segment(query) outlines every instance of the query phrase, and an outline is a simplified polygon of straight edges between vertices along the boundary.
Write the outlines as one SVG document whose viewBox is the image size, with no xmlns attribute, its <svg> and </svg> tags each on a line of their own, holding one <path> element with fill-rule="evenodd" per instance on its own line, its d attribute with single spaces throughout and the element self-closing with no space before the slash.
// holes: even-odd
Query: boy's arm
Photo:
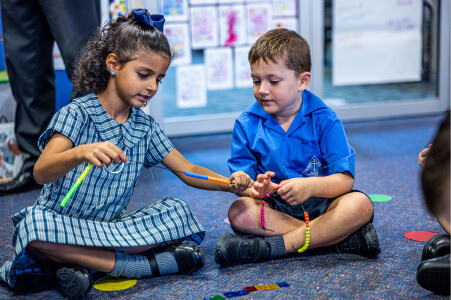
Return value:
<svg viewBox="0 0 451 300">
<path fill-rule="evenodd" d="M 291 205 L 302 203 L 313 196 L 328 198 L 333 198 L 341 195 L 352 189 L 354 182 L 354 178 L 348 173 L 338 173 L 322 177 L 316 177 L 294 178 L 282 181 L 280 184 L 281 188 L 278 190 L 278 194 Z"/>
<path fill-rule="evenodd" d="M 229 178 L 214 172 L 204 167 L 189 162 L 180 152 L 173 148 L 169 153 L 161 162 L 165 167 L 171 170 L 182 171 L 180 172 L 173 171 L 173 173 L 181 179 L 185 183 L 190 186 L 197 188 L 208 190 L 226 191 L 227 192 L 236 193 L 242 196 L 248 196 L 253 183 L 252 179 L 244 172 L 236 172 Z M 189 172 L 214 177 L 226 180 L 234 181 L 235 184 L 226 184 L 185 176 L 182 172 Z"/>
</svg>

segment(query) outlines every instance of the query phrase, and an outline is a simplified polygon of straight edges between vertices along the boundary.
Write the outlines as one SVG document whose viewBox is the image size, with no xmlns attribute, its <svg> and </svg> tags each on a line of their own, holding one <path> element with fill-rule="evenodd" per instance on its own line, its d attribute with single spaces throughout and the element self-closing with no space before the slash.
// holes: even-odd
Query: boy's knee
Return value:
<svg viewBox="0 0 451 300">
<path fill-rule="evenodd" d="M 354 196 L 355 198 L 353 200 L 355 204 L 354 206 L 356 210 L 356 215 L 359 215 L 368 222 L 373 216 L 374 212 L 374 208 L 372 203 L 370 199 L 364 194 L 360 192 L 356 192 Z"/>
<path fill-rule="evenodd" d="M 238 229 L 246 228 L 250 228 L 254 226 L 258 222 L 257 218 L 257 214 L 256 212 L 258 208 L 256 204 L 254 199 L 250 198 L 240 198 L 233 202 L 229 209 L 228 216 L 230 222 L 232 226 Z"/>
</svg>

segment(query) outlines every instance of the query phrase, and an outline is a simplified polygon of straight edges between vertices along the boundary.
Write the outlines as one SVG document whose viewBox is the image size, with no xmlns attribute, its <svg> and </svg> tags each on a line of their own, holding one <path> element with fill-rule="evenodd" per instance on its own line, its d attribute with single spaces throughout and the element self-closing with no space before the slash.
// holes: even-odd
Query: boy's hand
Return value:
<svg viewBox="0 0 451 300">
<path fill-rule="evenodd" d="M 234 188 L 233 193 L 241 194 L 244 192 L 254 184 L 254 182 L 248 174 L 242 171 L 238 171 L 234 173 L 233 173 L 229 179 L 229 180 L 234 182 Z"/>
<path fill-rule="evenodd" d="M 278 185 L 272 182 L 271 183 L 271 178 L 275 176 L 274 172 L 269 171 L 262 174 L 257 175 L 257 179 L 254 183 L 252 189 L 251 187 L 251 192 L 250 196 L 254 198 L 261 199 L 265 197 L 267 193 L 269 193 L 274 190 L 278 188 Z"/>
<path fill-rule="evenodd" d="M 292 179 L 285 180 L 280 183 L 281 188 L 278 189 L 278 193 L 285 201 L 291 205 L 296 205 L 302 203 L 307 200 L 312 196 L 312 192 L 310 188 L 311 185 L 308 182 L 307 178 L 294 178 Z"/>
<path fill-rule="evenodd" d="M 432 144 L 429 144 L 429 146 L 421 151 L 419 154 L 419 164 L 422 169 L 424 166 L 424 162 L 432 146 Z"/>
<path fill-rule="evenodd" d="M 118 164 L 122 161 L 125 163 L 128 163 L 128 159 L 124 152 L 118 147 L 110 142 L 106 141 L 107 142 L 101 142 L 83 145 L 79 146 L 83 157 L 84 161 L 91 163 L 97 167 L 101 169 L 104 165 L 109 166 L 111 163 Z"/>
</svg>

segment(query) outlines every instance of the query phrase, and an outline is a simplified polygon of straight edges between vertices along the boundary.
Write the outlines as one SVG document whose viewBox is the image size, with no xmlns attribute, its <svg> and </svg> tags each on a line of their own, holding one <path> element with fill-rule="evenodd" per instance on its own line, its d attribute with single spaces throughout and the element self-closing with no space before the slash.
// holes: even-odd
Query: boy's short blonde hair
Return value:
<svg viewBox="0 0 451 300">
<path fill-rule="evenodd" d="M 292 30 L 284 29 L 274 29 L 267 32 L 260 37 L 258 39 L 251 48 L 248 56 L 250 64 L 256 63 L 259 59 L 263 59 L 267 63 L 269 60 L 275 63 L 283 59 L 287 68 L 295 71 L 297 76 L 304 72 L 310 72 L 311 68 L 311 59 L 309 46 L 305 39 L 300 36 L 299 34 Z"/>
</svg>

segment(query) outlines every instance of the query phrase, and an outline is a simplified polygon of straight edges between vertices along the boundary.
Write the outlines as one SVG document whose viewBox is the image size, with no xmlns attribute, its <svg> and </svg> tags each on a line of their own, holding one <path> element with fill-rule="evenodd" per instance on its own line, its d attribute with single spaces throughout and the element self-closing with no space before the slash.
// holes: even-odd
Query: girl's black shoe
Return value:
<svg viewBox="0 0 451 300">
<path fill-rule="evenodd" d="M 83 268 L 78 267 L 74 266 L 64 266 L 56 270 L 56 279 L 57 285 L 63 296 L 69 299 L 81 299 L 85 298 L 93 286 L 93 281 L 91 277 L 87 271 Z"/>
<path fill-rule="evenodd" d="M 421 261 L 442 256 L 445 256 L 446 254 L 450 254 L 450 235 L 448 234 L 437 234 L 430 238 L 425 244 L 423 248 L 422 256 Z"/>
<path fill-rule="evenodd" d="M 160 272 L 155 258 L 155 254 L 166 252 L 170 252 L 175 257 L 178 267 L 178 274 L 188 274 L 202 268 L 205 264 L 205 255 L 203 251 L 199 246 L 192 242 L 185 240 L 177 244 L 148 250 L 143 253 L 147 256 L 152 272 L 152 276 L 159 276 Z"/>
</svg>

